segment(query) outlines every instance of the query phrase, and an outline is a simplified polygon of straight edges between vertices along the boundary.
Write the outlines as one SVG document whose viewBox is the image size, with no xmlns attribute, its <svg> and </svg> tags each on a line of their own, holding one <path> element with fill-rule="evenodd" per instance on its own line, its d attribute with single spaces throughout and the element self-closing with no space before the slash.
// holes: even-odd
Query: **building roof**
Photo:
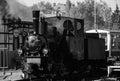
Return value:
<svg viewBox="0 0 120 81">
<path fill-rule="evenodd" d="M 93 30 L 87 30 L 86 33 L 109 33 L 109 31 L 107 30 L 95 29 L 91 29 Z"/>
<path fill-rule="evenodd" d="M 97 29 L 94 29 L 85 31 L 87 33 L 120 33 L 120 30 L 105 30 Z"/>
</svg>

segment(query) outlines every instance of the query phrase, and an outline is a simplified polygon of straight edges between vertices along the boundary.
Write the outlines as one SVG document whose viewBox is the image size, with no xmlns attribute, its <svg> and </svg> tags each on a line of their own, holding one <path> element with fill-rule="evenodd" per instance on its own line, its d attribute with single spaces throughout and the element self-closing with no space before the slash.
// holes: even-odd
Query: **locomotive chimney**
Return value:
<svg viewBox="0 0 120 81">
<path fill-rule="evenodd" d="M 33 24 L 34 30 L 36 31 L 36 35 L 37 34 L 41 33 L 39 31 L 39 17 L 40 11 L 38 10 L 34 10 L 33 13 Z"/>
</svg>

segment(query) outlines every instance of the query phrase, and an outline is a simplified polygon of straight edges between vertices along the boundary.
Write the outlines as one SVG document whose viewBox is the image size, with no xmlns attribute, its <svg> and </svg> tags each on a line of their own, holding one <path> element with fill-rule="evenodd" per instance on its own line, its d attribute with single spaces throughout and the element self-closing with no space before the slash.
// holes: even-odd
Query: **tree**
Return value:
<svg viewBox="0 0 120 81">
<path fill-rule="evenodd" d="M 0 15 L 4 15 L 7 14 L 8 10 L 9 10 L 9 6 L 6 0 L 0 0 Z"/>
<path fill-rule="evenodd" d="M 46 3 L 43 1 L 39 2 L 41 3 L 35 4 L 31 7 L 33 10 L 39 10 L 46 14 L 50 13 L 49 14 L 51 13 L 53 9 L 52 4 L 48 2 Z"/>
<path fill-rule="evenodd" d="M 94 27 L 94 16 L 95 18 L 94 13 L 94 0 L 86 0 L 83 2 L 78 2 L 77 5 L 77 10 L 75 15 L 78 14 L 79 14 L 79 18 L 83 18 L 85 21 L 85 27 L 84 25 L 85 29 L 86 30 L 95 28 Z M 107 25 L 111 23 L 111 10 L 109 6 L 108 8 L 108 6 L 105 2 L 101 1 L 102 2 L 97 2 L 96 5 L 96 23 L 98 28 L 102 29 L 106 29 L 107 28 L 108 30 L 108 26 Z M 105 25 L 106 23 L 106 27 Z"/>
<path fill-rule="evenodd" d="M 44 11 L 45 9 L 45 2 L 43 1 L 39 2 L 38 4 L 40 11 Z"/>
<path fill-rule="evenodd" d="M 97 3 L 97 7 L 98 13 L 97 11 L 98 16 L 96 16 L 100 18 L 97 19 L 98 26 L 103 29 L 110 29 L 111 25 L 111 15 L 112 11 L 110 7 L 108 7 L 108 6 L 105 2 L 101 1 L 98 5 Z"/>
<path fill-rule="evenodd" d="M 32 10 L 39 10 L 39 8 L 37 4 L 33 4 L 32 8 L 31 6 Z"/>
<path fill-rule="evenodd" d="M 112 26 L 113 25 L 112 29 L 118 29 L 116 30 L 120 29 L 120 11 L 118 5 L 116 5 L 116 10 L 113 12 L 111 18 L 112 16 L 112 24 L 113 22 Z"/>
<path fill-rule="evenodd" d="M 78 11 L 76 12 L 80 14 L 79 18 L 80 16 L 83 20 L 84 19 L 85 22 L 84 27 L 85 30 L 92 29 L 94 24 L 94 0 L 86 0 L 83 2 L 78 2 L 77 5 Z"/>
<path fill-rule="evenodd" d="M 70 16 L 70 13 L 69 13 L 71 6 L 71 2 L 72 1 L 68 0 L 66 2 L 66 11 L 68 16 Z"/>
<path fill-rule="evenodd" d="M 86 0 L 82 2 L 77 2 L 77 6 L 76 6 L 73 4 L 72 4 L 70 0 L 67 0 L 65 6 L 65 11 L 67 12 L 64 12 L 68 14 L 66 15 L 73 18 L 77 18 L 84 19 L 85 23 L 84 28 L 86 30 L 90 29 L 94 29 L 94 16 L 95 18 L 94 11 L 94 4 L 95 6 L 94 1 L 96 0 Z M 108 5 L 103 1 L 99 1 L 101 2 L 96 2 L 96 22 L 97 28 L 102 29 L 110 29 L 111 23 L 111 12 L 112 12 L 110 7 L 108 7 Z M 50 12 L 54 9 L 51 4 L 52 3 L 46 3 L 42 2 L 40 3 L 36 6 L 45 13 L 50 13 L 48 12 L 52 13 Z"/>
<path fill-rule="evenodd" d="M 45 4 L 46 12 L 50 14 L 51 13 L 52 13 L 53 8 L 51 3 L 48 2 Z"/>
</svg>

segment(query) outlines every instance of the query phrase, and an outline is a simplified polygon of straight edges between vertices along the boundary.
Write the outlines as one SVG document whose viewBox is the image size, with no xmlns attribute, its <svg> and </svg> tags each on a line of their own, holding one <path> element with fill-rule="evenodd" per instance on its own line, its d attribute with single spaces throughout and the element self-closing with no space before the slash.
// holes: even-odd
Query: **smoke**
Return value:
<svg viewBox="0 0 120 81">
<path fill-rule="evenodd" d="M 6 1 L 7 0 L 0 0 L 0 25 L 2 21 L 3 20 L 1 20 L 4 14 L 5 15 L 8 13 L 9 7 Z"/>
<path fill-rule="evenodd" d="M 18 17 L 22 20 L 28 21 L 32 20 L 32 12 L 31 8 L 28 7 L 21 4 L 15 0 L 6 0 L 9 6 L 9 14 L 12 14 L 12 16 Z"/>
<path fill-rule="evenodd" d="M 32 21 L 32 9 L 28 7 L 21 4 L 15 0 L 0 0 L 0 16 L 2 19 L 3 15 L 6 16 L 11 16 L 11 18 L 15 17 L 13 18 L 19 18 L 24 21 Z"/>
<path fill-rule="evenodd" d="M 5 15 L 8 11 L 9 6 L 8 5 L 6 0 L 0 0 L 0 16 L 3 16 L 4 13 Z"/>
</svg>

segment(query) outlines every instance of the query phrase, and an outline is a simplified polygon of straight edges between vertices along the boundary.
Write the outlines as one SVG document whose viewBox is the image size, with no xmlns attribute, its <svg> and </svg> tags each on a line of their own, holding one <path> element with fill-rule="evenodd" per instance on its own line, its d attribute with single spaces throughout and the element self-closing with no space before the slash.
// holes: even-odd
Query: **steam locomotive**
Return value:
<svg viewBox="0 0 120 81">
<path fill-rule="evenodd" d="M 104 39 L 99 38 L 98 35 L 99 34 L 88 34 L 84 33 L 84 20 L 82 19 L 78 19 L 66 17 L 58 16 L 46 18 L 43 18 L 43 17 L 39 19 L 39 11 L 33 11 L 33 23 L 34 31 L 30 32 L 26 32 L 25 37 L 25 42 L 24 47 L 18 50 L 18 54 L 23 57 L 24 57 L 23 67 L 23 71 L 25 75 L 25 78 L 38 77 L 46 77 L 51 75 L 51 77 L 56 76 L 62 77 L 62 76 L 74 73 L 74 71 L 78 71 L 77 72 L 82 74 L 86 69 L 89 65 L 98 67 L 104 63 L 105 63 L 106 56 L 105 55 L 105 43 Z"/>
</svg>

